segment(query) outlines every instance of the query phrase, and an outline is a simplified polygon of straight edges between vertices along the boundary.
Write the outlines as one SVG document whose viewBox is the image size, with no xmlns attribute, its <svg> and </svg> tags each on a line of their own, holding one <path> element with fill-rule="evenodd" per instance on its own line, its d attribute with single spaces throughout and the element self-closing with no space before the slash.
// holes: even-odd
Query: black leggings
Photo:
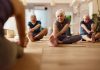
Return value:
<svg viewBox="0 0 100 70">
<path fill-rule="evenodd" d="M 66 36 L 62 36 L 61 38 L 61 35 L 59 39 L 61 42 L 62 40 L 64 44 L 71 44 L 76 42 L 82 39 L 81 35 L 76 35 L 68 37 Z"/>
</svg>

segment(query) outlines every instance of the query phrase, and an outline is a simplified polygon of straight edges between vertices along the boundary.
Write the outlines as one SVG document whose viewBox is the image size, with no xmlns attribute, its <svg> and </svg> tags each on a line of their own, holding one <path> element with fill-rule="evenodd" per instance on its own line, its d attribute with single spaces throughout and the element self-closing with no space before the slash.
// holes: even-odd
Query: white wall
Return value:
<svg viewBox="0 0 100 70">
<path fill-rule="evenodd" d="M 58 3 L 71 3 L 73 1 L 71 0 L 27 0 L 28 3 L 49 3 L 53 1 L 53 2 Z"/>
<path fill-rule="evenodd" d="M 97 13 L 98 15 L 98 11 L 97 0 L 93 0 L 93 13 Z M 98 0 L 99 8 L 100 11 L 100 0 Z"/>
<path fill-rule="evenodd" d="M 27 14 L 26 17 L 27 19 L 26 19 L 27 21 L 26 21 L 26 24 L 29 21 L 30 18 L 28 18 L 31 15 L 28 15 L 28 13 L 32 13 L 37 15 L 37 19 L 40 19 L 40 20 L 45 20 L 45 22 L 44 21 L 42 22 L 43 24 L 42 24 L 43 27 L 47 27 L 49 29 L 49 28 L 52 29 L 53 22 L 56 20 L 55 13 L 58 9 L 62 9 L 65 10 L 66 13 L 67 14 L 71 12 L 71 8 L 67 5 L 65 4 L 62 5 L 62 4 L 58 4 L 54 6 L 46 5 L 44 7 L 46 6 L 48 8 L 46 11 L 42 9 L 42 10 L 38 10 L 33 8 L 33 7 L 32 12 L 25 13 Z M 44 11 L 45 13 L 42 12 Z M 43 14 L 45 15 L 43 16 Z M 40 11 L 40 12 L 39 11 Z M 28 17 L 27 16 L 28 16 Z M 41 18 L 42 17 L 42 18 Z M 46 24 L 46 25 L 45 25 Z"/>
<path fill-rule="evenodd" d="M 82 3 L 84 4 L 80 4 L 80 6 L 78 8 L 78 13 L 74 14 L 73 12 L 73 22 L 71 23 L 74 23 L 70 26 L 72 26 L 71 30 L 72 28 L 72 33 L 75 34 L 79 34 L 80 32 L 80 23 L 83 19 L 83 17 L 85 14 L 89 14 L 89 8 L 88 3 Z"/>
</svg>

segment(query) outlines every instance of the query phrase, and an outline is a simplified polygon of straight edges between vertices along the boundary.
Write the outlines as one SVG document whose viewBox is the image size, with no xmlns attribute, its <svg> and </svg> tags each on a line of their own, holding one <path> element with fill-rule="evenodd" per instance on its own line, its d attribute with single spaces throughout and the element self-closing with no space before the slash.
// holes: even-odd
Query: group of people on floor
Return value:
<svg viewBox="0 0 100 70">
<path fill-rule="evenodd" d="M 19 0 L 0 0 L 0 70 L 11 70 L 10 68 L 12 67 L 16 60 L 18 58 L 22 56 L 24 52 L 24 47 L 26 47 L 28 42 L 28 39 L 25 34 L 25 9 L 21 1 Z M 81 27 L 81 35 L 68 36 L 66 32 L 67 30 L 70 26 L 70 24 L 69 20 L 65 18 L 65 12 L 61 9 L 56 12 L 56 20 L 53 25 L 53 31 L 49 39 L 49 40 L 51 44 L 51 46 L 57 46 L 59 44 L 71 44 L 80 40 L 83 39 L 87 41 L 91 41 L 95 42 L 98 39 L 100 39 L 100 28 L 99 30 L 95 32 L 94 29 L 95 31 L 95 25 L 93 21 L 88 17 L 90 16 L 85 16 L 83 21 L 82 21 L 80 25 Z M 48 30 L 46 28 L 42 28 L 41 30 L 41 22 L 37 20 L 35 15 L 34 15 L 32 16 L 31 17 L 31 22 L 28 23 L 29 27 L 30 27 L 29 30 L 28 36 L 29 38 L 32 42 L 37 41 L 43 38 L 43 36 L 47 35 Z M 19 37 L 19 41 L 14 43 L 15 42 L 12 42 L 6 39 L 6 37 L 4 35 L 4 27 L 3 29 L 5 22 L 12 16 L 16 17 L 15 18 L 18 31 Z"/>
<path fill-rule="evenodd" d="M 60 9 L 56 11 L 56 19 L 54 23 L 53 24 L 53 30 L 52 34 L 51 34 L 49 39 L 50 43 L 50 46 L 57 46 L 59 44 L 71 44 L 79 41 L 82 40 L 90 42 L 94 42 L 99 39 L 100 39 L 100 29 L 97 29 L 99 30 L 95 32 L 96 26 L 96 25 L 92 19 L 90 19 L 89 15 L 84 15 L 83 19 L 80 23 L 80 34 L 78 35 L 73 35 L 71 36 L 67 35 L 67 31 L 70 26 L 70 20 L 69 20 L 65 17 L 65 13 L 64 10 Z M 28 35 L 30 40 L 33 42 L 33 41 L 37 41 L 43 38 L 43 35 L 44 37 L 47 33 L 48 31 L 45 27 L 42 31 L 41 28 L 41 22 L 36 20 L 36 16 L 34 15 L 32 15 L 31 18 L 31 22 L 28 23 L 30 24 L 28 24 L 30 28 L 29 31 Z"/>
</svg>

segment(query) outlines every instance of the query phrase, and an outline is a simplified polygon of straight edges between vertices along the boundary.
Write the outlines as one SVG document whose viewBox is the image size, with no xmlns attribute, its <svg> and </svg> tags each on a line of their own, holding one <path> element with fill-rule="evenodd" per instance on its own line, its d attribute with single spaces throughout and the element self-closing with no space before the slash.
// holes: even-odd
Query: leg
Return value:
<svg viewBox="0 0 100 70">
<path fill-rule="evenodd" d="M 38 40 L 39 40 L 43 38 L 43 36 L 47 35 L 47 31 L 48 32 L 46 28 L 45 29 L 44 28 L 41 32 L 34 37 Z"/>
<path fill-rule="evenodd" d="M 92 41 L 92 38 L 90 38 L 86 35 L 82 35 L 82 38 L 87 41 L 90 42 L 88 41 Z"/>
<path fill-rule="evenodd" d="M 29 32 L 28 35 L 29 39 L 33 42 L 35 41 L 35 39 L 32 32 Z"/>
<path fill-rule="evenodd" d="M 97 39 L 100 39 L 100 33 L 95 33 L 97 34 L 93 33 L 92 36 L 92 40 L 93 44 Z"/>
<path fill-rule="evenodd" d="M 74 35 L 76 36 L 67 37 L 62 40 L 64 44 L 71 44 L 76 42 L 82 39 L 83 38 L 79 35 Z"/>
<path fill-rule="evenodd" d="M 1 69 L 0 70 L 4 70 L 9 69 L 15 64 L 17 57 L 21 56 L 19 57 L 21 57 L 23 53 L 23 49 L 15 44 L 13 43 L 12 43 L 3 37 L 0 37 L 0 68 L 3 68 Z"/>
<path fill-rule="evenodd" d="M 100 37 L 100 32 L 96 34 L 95 37 L 97 39 L 99 39 Z"/>
</svg>

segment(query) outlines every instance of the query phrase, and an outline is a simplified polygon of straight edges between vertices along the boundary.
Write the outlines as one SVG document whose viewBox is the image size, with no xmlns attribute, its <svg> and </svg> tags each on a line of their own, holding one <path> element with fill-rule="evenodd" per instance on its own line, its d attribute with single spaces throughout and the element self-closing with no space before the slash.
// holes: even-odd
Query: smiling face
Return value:
<svg viewBox="0 0 100 70">
<path fill-rule="evenodd" d="M 65 18 L 65 14 L 63 10 L 61 9 L 56 12 L 56 17 L 58 22 L 63 22 Z"/>
<path fill-rule="evenodd" d="M 63 22 L 65 18 L 65 16 L 61 13 L 56 16 L 58 21 L 59 22 Z"/>
</svg>

